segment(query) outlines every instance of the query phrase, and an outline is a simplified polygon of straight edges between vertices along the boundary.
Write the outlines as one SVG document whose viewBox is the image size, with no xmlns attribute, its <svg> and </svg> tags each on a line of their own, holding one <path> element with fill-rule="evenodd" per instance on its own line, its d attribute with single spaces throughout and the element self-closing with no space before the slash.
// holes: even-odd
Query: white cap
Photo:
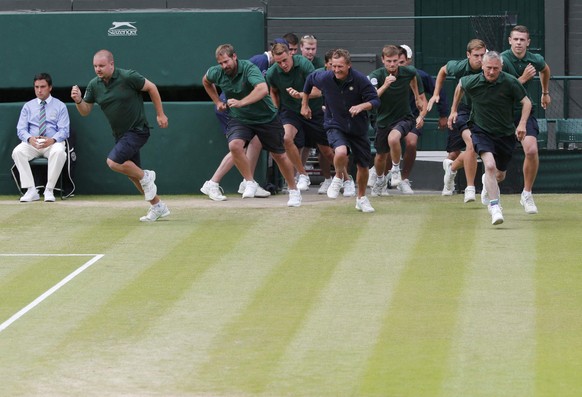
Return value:
<svg viewBox="0 0 582 397">
<path fill-rule="evenodd" d="M 413 53 L 410 47 L 404 44 L 401 44 L 400 47 L 404 49 L 406 52 L 407 58 L 410 59 L 413 57 Z"/>
</svg>

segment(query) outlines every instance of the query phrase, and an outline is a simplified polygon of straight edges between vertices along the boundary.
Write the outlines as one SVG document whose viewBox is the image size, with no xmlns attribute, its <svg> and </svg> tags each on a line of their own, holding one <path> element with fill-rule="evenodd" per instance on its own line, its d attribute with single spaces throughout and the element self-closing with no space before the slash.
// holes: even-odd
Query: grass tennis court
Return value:
<svg viewBox="0 0 582 397">
<path fill-rule="evenodd" d="M 354 209 L 355 198 L 332 200 L 308 193 L 301 208 L 286 208 L 286 195 L 245 201 L 230 194 L 228 202 L 216 203 L 200 196 L 164 196 L 173 214 L 168 219 L 147 225 L 139 222 L 148 205 L 136 196 L 79 197 L 54 203 L 19 204 L 15 197 L 0 196 L 0 324 L 4 324 L 16 313 L 91 260 L 91 264 L 0 332 L 0 396 L 349 396 L 582 396 L 582 202 L 579 195 L 535 195 L 540 214 L 525 215 L 516 195 L 502 195 L 505 223 L 492 227 L 490 216 L 480 203 L 463 204 L 461 196 L 445 197 L 435 194 L 371 198 L 374 214 L 362 214 Z"/>
</svg>

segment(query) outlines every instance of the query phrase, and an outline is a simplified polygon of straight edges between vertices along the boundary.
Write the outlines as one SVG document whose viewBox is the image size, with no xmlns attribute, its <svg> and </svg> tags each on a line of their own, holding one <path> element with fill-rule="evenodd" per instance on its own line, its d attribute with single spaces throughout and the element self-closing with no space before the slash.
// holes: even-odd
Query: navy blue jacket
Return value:
<svg viewBox="0 0 582 397">
<path fill-rule="evenodd" d="M 326 112 L 326 116 L 324 124 L 325 129 L 337 129 L 348 134 L 367 134 L 370 124 L 368 116 L 368 112 L 362 112 L 353 118 L 348 111 L 352 106 L 367 102 L 371 103 L 373 108 L 377 108 L 380 103 L 376 90 L 365 75 L 351 68 L 345 81 L 340 82 L 336 80 L 332 71 L 316 70 L 307 77 L 304 87 L 304 93 L 310 94 L 314 86 L 321 90 L 325 99 Z"/>
</svg>

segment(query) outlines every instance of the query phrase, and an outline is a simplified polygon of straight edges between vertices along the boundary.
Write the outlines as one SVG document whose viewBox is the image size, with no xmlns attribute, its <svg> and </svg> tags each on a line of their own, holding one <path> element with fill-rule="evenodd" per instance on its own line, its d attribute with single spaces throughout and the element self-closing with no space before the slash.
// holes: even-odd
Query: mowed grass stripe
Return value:
<svg viewBox="0 0 582 397">
<path fill-rule="evenodd" d="M 537 344 L 535 397 L 577 397 L 582 395 L 582 323 L 581 309 L 582 305 L 582 237 L 579 231 L 582 224 L 582 215 L 580 197 L 575 202 L 570 195 L 547 195 L 547 201 L 536 200 L 540 209 L 539 220 L 535 224 L 537 233 L 536 240 L 536 248 L 538 259 L 536 269 Z"/>
<path fill-rule="evenodd" d="M 77 332 L 85 338 L 93 339 L 97 334 L 101 340 L 137 338 L 151 326 L 156 324 L 160 316 L 173 305 L 197 278 L 201 274 L 218 261 L 228 252 L 228 247 L 235 246 L 249 228 L 253 228 L 260 219 L 254 219 L 219 216 L 215 217 L 201 216 L 202 211 L 194 211 L 189 226 L 173 224 L 169 221 L 159 225 L 149 225 L 144 228 L 136 229 L 130 238 L 134 243 L 127 247 L 125 243 L 117 244 L 116 251 L 108 252 L 109 259 L 117 261 L 116 265 L 124 269 L 136 265 L 140 271 L 133 273 L 130 280 L 108 298 L 100 311 L 95 313 Z M 132 264 L 128 260 L 137 262 Z"/>
<path fill-rule="evenodd" d="M 90 257 L 85 258 L 73 257 L 46 257 L 0 257 L 0 268 L 8 268 L 13 269 L 8 276 L 0 276 L 0 323 L 2 323 L 32 302 L 82 265 L 84 261 L 88 260 Z"/>
<path fill-rule="evenodd" d="M 299 237 L 286 247 L 285 251 L 273 259 L 276 265 L 257 290 L 253 298 L 240 314 L 216 339 L 208 360 L 200 370 L 191 377 L 197 383 L 196 390 L 217 393 L 251 395 L 264 391 L 269 383 L 274 369 L 317 302 L 322 289 L 326 286 L 338 265 L 353 248 L 360 235 L 365 233 L 369 214 L 361 214 L 354 210 L 351 199 L 349 205 L 330 207 L 319 211 L 316 221 L 295 229 Z"/>
<path fill-rule="evenodd" d="M 401 244 L 410 244 L 410 253 L 405 259 L 405 269 L 396 287 L 390 304 L 385 312 L 380 333 L 361 379 L 361 387 L 353 396 L 414 396 L 433 395 L 434 391 L 439 389 L 445 372 L 442 365 L 448 355 L 452 331 L 455 325 L 458 298 L 461 291 L 465 267 L 471 259 L 468 254 L 474 241 L 477 220 L 475 208 L 472 204 L 463 207 L 463 202 L 430 198 L 433 203 L 428 211 L 422 213 L 422 220 L 417 238 L 411 241 L 399 240 Z M 408 226 L 404 221 L 402 228 Z"/>
<path fill-rule="evenodd" d="M 74 356 L 84 361 L 88 357 L 106 353 L 107 349 L 100 350 L 98 340 L 109 340 L 111 333 L 96 334 L 93 321 L 98 312 L 107 312 L 107 303 L 117 291 L 132 283 L 139 274 L 173 247 L 173 243 L 179 242 L 183 231 L 163 223 L 152 225 L 145 225 L 135 221 L 131 224 L 124 225 L 124 220 L 128 217 L 126 208 L 115 208 L 115 204 L 107 210 L 106 224 L 113 218 L 117 217 L 119 221 L 117 232 L 99 232 L 99 220 L 96 224 L 90 223 L 92 219 L 101 219 L 95 215 L 95 211 L 103 212 L 103 208 L 95 208 L 73 209 L 71 216 L 85 216 L 92 232 L 90 239 L 78 244 L 90 251 L 94 244 L 102 248 L 107 247 L 104 258 L 40 305 L 6 330 L 2 334 L 12 333 L 19 335 L 3 352 L 8 364 L 5 369 L 13 376 L 8 377 L 6 388 L 13 382 L 14 390 L 32 390 L 31 387 L 40 387 L 38 394 L 42 394 L 42 386 L 36 381 L 43 377 L 48 385 L 60 381 L 51 375 L 51 371 L 63 363 L 75 363 Z M 114 324 L 127 322 L 132 316 L 131 310 L 127 310 L 109 323 L 102 323 L 100 330 L 117 326 Z M 60 379 L 67 379 L 66 373 L 76 373 L 78 368 L 69 367 L 62 375 Z M 19 375 L 28 374 L 31 383 L 19 382 Z M 80 238 L 87 238 L 87 234 L 79 233 Z M 37 334 L 42 328 L 42 338 Z M 80 267 L 84 260 L 79 260 Z M 159 239 L 160 234 L 166 238 Z"/>
<path fill-rule="evenodd" d="M 315 396 L 343 396 L 358 395 L 362 375 L 369 358 L 373 354 L 387 308 L 391 304 L 394 291 L 406 266 L 414 244 L 391 245 L 397 235 L 399 241 L 416 242 L 418 237 L 428 205 L 416 205 L 413 215 L 403 210 L 402 202 L 398 204 L 389 198 L 373 203 L 379 212 L 368 217 L 361 233 L 355 237 L 350 250 L 345 253 L 326 285 L 322 286 L 321 291 L 303 324 L 287 347 L 270 379 L 264 395 Z"/>
<path fill-rule="evenodd" d="M 59 366 L 48 371 L 43 382 L 52 385 L 57 390 L 64 390 L 68 386 L 59 380 L 73 371 L 79 388 L 101 390 L 103 395 L 118 395 L 125 390 L 131 394 L 138 390 L 144 395 L 156 390 L 163 395 L 179 394 L 168 391 L 179 389 L 176 383 L 182 373 L 187 379 L 191 366 L 208 358 L 203 351 L 210 348 L 206 345 L 237 312 L 236 305 L 239 300 L 244 304 L 244 296 L 253 292 L 262 272 L 268 273 L 273 263 L 268 253 L 285 246 L 286 241 L 293 238 L 291 226 L 298 220 L 290 219 L 287 223 L 281 210 L 261 211 L 260 218 L 257 212 L 237 209 L 216 210 L 187 210 L 184 214 L 191 222 L 175 226 L 182 231 L 181 240 L 174 235 L 166 235 L 160 244 L 166 244 L 164 260 L 157 261 L 123 289 L 113 294 L 103 308 L 70 337 L 75 341 L 64 347 L 65 355 Z M 152 288 L 150 300 L 161 307 L 145 308 L 135 307 L 136 302 L 128 292 L 134 288 L 138 298 Z M 121 315 L 131 314 L 135 330 L 125 326 L 111 325 L 108 321 L 128 321 L 114 317 L 111 312 Z M 281 234 L 266 234 L 277 238 L 266 238 L 263 222 L 283 228 Z M 143 282 L 146 274 L 159 285 L 155 287 Z M 260 248 L 264 257 L 254 254 L 253 246 Z M 183 279 L 175 285 L 173 272 Z M 186 235 L 183 230 L 195 227 L 195 231 Z M 180 241 L 173 245 L 168 241 Z M 253 267 L 260 268 L 256 273 Z M 156 271 L 160 278 L 156 279 Z"/>
<path fill-rule="evenodd" d="M 488 396 L 529 397 L 534 395 L 534 364 L 536 344 L 535 333 L 535 290 L 534 273 L 537 262 L 536 251 L 537 236 L 531 224 L 537 219 L 524 213 L 515 196 L 506 196 L 504 200 L 505 224 L 495 227 L 490 225 L 490 217 L 486 212 L 481 218 L 481 225 L 476 236 L 476 242 L 467 271 L 462 293 L 458 322 L 454 335 L 454 342 L 448 364 L 450 373 L 443 387 L 441 396 Z"/>
</svg>

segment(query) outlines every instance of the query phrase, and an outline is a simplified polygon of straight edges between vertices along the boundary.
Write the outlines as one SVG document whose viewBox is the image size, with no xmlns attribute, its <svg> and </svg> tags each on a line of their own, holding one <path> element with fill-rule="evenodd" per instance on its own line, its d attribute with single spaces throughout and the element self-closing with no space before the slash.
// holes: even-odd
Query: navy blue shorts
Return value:
<svg viewBox="0 0 582 397">
<path fill-rule="evenodd" d="M 327 132 L 327 136 L 331 147 L 335 149 L 340 146 L 347 146 L 349 150 L 352 154 L 354 163 L 363 167 L 370 168 L 372 164 L 371 144 L 367 132 L 360 134 L 348 134 L 336 129 L 329 129 Z"/>
<path fill-rule="evenodd" d="M 526 136 L 533 136 L 537 138 L 539 134 L 539 127 L 537 121 L 537 120 L 531 113 L 527 120 L 526 127 Z M 519 123 L 521 116 L 521 112 L 517 112 L 516 115 L 514 122 L 515 126 L 517 127 Z"/>
<path fill-rule="evenodd" d="M 311 119 L 307 119 L 300 114 L 287 109 L 282 109 L 279 114 L 283 125 L 289 124 L 294 126 L 299 131 L 295 138 L 301 134 L 304 139 L 303 142 L 305 146 L 309 145 L 318 144 L 329 146 L 327 135 L 324 129 L 323 124 L 324 121 L 323 112 L 314 112 Z M 299 147 L 303 147 L 298 145 L 297 145 Z"/>
<path fill-rule="evenodd" d="M 272 153 L 280 154 L 285 153 L 284 142 L 284 129 L 278 114 L 273 120 L 267 123 L 257 124 L 244 124 L 234 118 L 230 118 L 227 129 L 227 140 L 230 142 L 236 139 L 242 139 L 248 143 L 257 135 L 264 149 Z"/>
<path fill-rule="evenodd" d="M 514 135 L 504 136 L 493 136 L 486 132 L 476 125 L 472 123 L 471 128 L 472 140 L 475 147 L 475 150 L 479 155 L 484 152 L 489 152 L 493 154 L 496 164 L 496 168 L 501 171 L 506 171 L 517 142 Z"/>
<path fill-rule="evenodd" d="M 398 130 L 401 134 L 403 139 L 415 126 L 417 122 L 412 115 L 406 117 L 395 122 L 388 127 L 384 128 L 377 127 L 374 145 L 377 153 L 381 154 L 390 152 L 388 141 L 388 137 L 389 133 L 393 130 Z"/>
<path fill-rule="evenodd" d="M 125 163 L 127 161 L 131 161 L 139 167 L 141 166 L 140 155 L 140 150 L 148 140 L 150 136 L 149 127 L 145 127 L 142 129 L 137 129 L 129 130 L 126 132 L 117 140 L 115 145 L 108 155 L 108 158 L 116 163 L 121 164 Z"/>
</svg>

